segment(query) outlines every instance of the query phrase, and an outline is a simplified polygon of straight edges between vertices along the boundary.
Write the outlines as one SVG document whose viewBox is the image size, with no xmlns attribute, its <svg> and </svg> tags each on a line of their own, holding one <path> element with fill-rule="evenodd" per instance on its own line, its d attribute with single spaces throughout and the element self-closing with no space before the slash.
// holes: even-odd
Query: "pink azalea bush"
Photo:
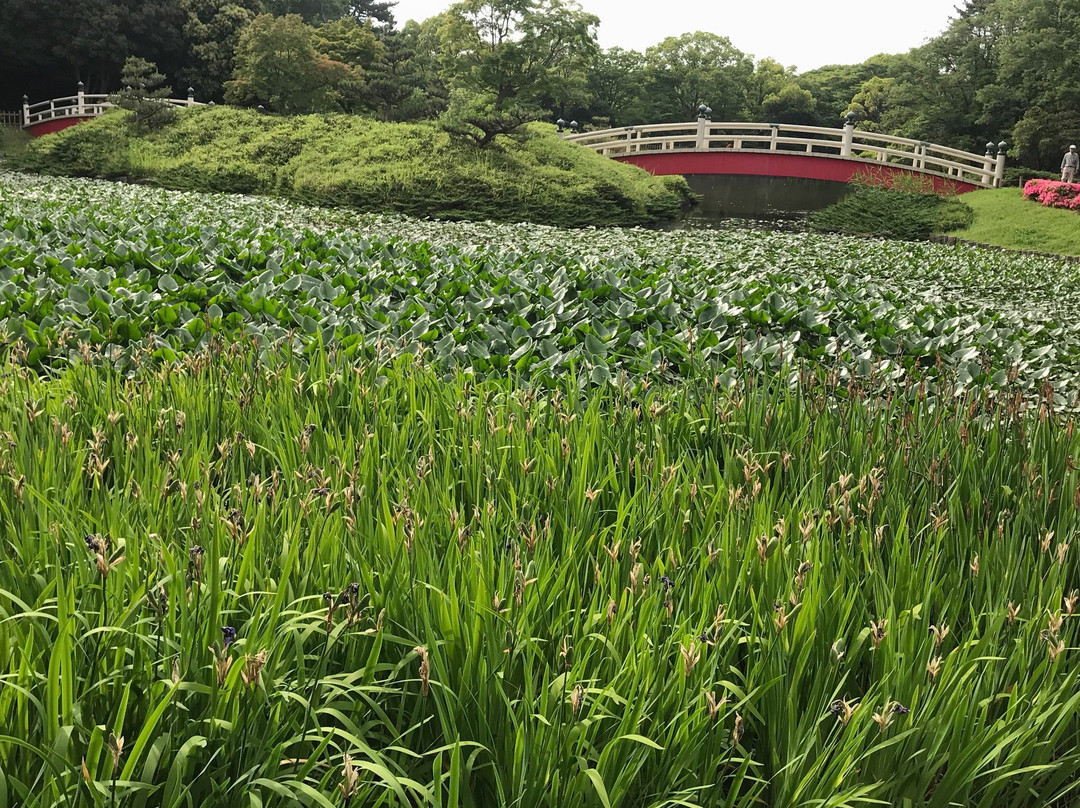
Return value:
<svg viewBox="0 0 1080 808">
<path fill-rule="evenodd" d="M 1080 183 L 1068 183 L 1045 179 L 1031 179 L 1024 185 L 1023 196 L 1028 199 L 1036 201 L 1045 206 L 1080 211 Z"/>
</svg>

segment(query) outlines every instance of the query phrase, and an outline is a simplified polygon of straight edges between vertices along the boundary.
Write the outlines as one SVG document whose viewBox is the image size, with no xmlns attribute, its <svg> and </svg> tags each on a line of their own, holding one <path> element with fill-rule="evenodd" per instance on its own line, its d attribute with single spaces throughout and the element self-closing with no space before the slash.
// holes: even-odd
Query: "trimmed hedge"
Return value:
<svg viewBox="0 0 1080 808">
<path fill-rule="evenodd" d="M 922 240 L 937 232 L 948 232 L 970 226 L 974 217 L 972 209 L 958 198 L 890 189 L 861 184 L 853 184 L 847 196 L 839 202 L 811 215 L 809 222 L 812 228 L 819 231 L 855 235 L 867 235 L 910 240 Z"/>
</svg>

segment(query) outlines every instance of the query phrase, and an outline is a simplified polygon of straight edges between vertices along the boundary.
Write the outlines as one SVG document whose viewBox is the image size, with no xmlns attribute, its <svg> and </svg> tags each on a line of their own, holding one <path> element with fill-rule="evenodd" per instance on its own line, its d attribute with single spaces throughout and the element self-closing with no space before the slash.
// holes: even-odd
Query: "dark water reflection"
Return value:
<svg viewBox="0 0 1080 808">
<path fill-rule="evenodd" d="M 726 175 L 691 175 L 686 178 L 692 190 L 701 197 L 700 203 L 679 222 L 672 226 L 676 229 L 724 229 L 749 227 L 790 230 L 804 230 L 807 214 L 838 202 L 848 191 L 848 185 L 834 182 L 799 178 Z"/>
</svg>

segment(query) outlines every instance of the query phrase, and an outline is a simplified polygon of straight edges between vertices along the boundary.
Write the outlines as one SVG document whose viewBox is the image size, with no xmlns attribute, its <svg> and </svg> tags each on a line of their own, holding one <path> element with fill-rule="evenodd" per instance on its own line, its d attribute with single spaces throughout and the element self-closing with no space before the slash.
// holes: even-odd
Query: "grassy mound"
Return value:
<svg viewBox="0 0 1080 808">
<path fill-rule="evenodd" d="M 933 233 L 964 227 L 971 224 L 973 213 L 962 200 L 929 193 L 920 193 L 856 184 L 845 198 L 837 203 L 813 214 L 810 219 L 811 226 L 818 231 L 855 235 L 868 235 L 911 240 L 925 239 Z"/>
<path fill-rule="evenodd" d="M 974 212 L 974 221 L 969 226 L 951 233 L 965 239 L 1021 250 L 1034 250 L 1069 255 L 1080 255 L 1080 217 L 1076 212 L 1046 207 L 1024 199 L 1020 188 L 1001 188 L 977 191 L 965 195 L 964 199 Z"/>
<path fill-rule="evenodd" d="M 566 226 L 648 224 L 676 217 L 691 195 L 682 177 L 655 177 L 637 168 L 621 164 L 557 138 L 549 126 L 535 124 L 524 137 L 482 149 L 454 141 L 434 124 L 396 124 L 343 115 L 317 115 L 287 118 L 262 115 L 252 111 L 221 107 L 185 111 L 176 122 L 157 132 L 135 136 L 123 113 L 113 113 L 35 142 L 18 164 L 33 170 L 64 175 L 142 178 L 167 188 L 277 195 L 325 205 L 346 205 L 366 211 L 395 211 L 415 216 L 474 220 L 525 221 Z"/>
</svg>

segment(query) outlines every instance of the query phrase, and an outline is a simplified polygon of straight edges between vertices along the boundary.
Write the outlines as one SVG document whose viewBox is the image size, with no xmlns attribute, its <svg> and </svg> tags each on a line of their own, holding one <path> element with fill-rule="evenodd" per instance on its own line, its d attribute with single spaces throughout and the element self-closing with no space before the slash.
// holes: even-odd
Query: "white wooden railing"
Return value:
<svg viewBox="0 0 1080 808">
<path fill-rule="evenodd" d="M 97 117 L 113 106 L 108 100 L 108 94 L 88 94 L 80 89 L 76 95 L 51 99 L 33 104 L 28 104 L 28 99 L 24 95 L 20 124 L 24 129 L 47 121 L 63 119 Z M 195 101 L 193 89 L 189 88 L 187 99 L 161 99 L 161 103 L 178 107 L 196 106 L 201 103 Z"/>
<path fill-rule="evenodd" d="M 841 128 L 780 124 L 732 122 L 714 122 L 700 117 L 694 122 L 634 126 L 565 135 L 566 139 L 610 157 L 621 157 L 635 154 L 716 151 L 777 152 L 865 162 L 870 166 L 881 165 L 900 166 L 923 174 L 990 187 L 999 187 L 1004 173 L 1006 144 L 989 144 L 985 156 L 916 140 L 856 130 L 850 123 Z"/>
<path fill-rule="evenodd" d="M 20 127 L 22 124 L 22 113 L 19 111 L 0 111 L 0 126 L 13 127 Z"/>
</svg>

